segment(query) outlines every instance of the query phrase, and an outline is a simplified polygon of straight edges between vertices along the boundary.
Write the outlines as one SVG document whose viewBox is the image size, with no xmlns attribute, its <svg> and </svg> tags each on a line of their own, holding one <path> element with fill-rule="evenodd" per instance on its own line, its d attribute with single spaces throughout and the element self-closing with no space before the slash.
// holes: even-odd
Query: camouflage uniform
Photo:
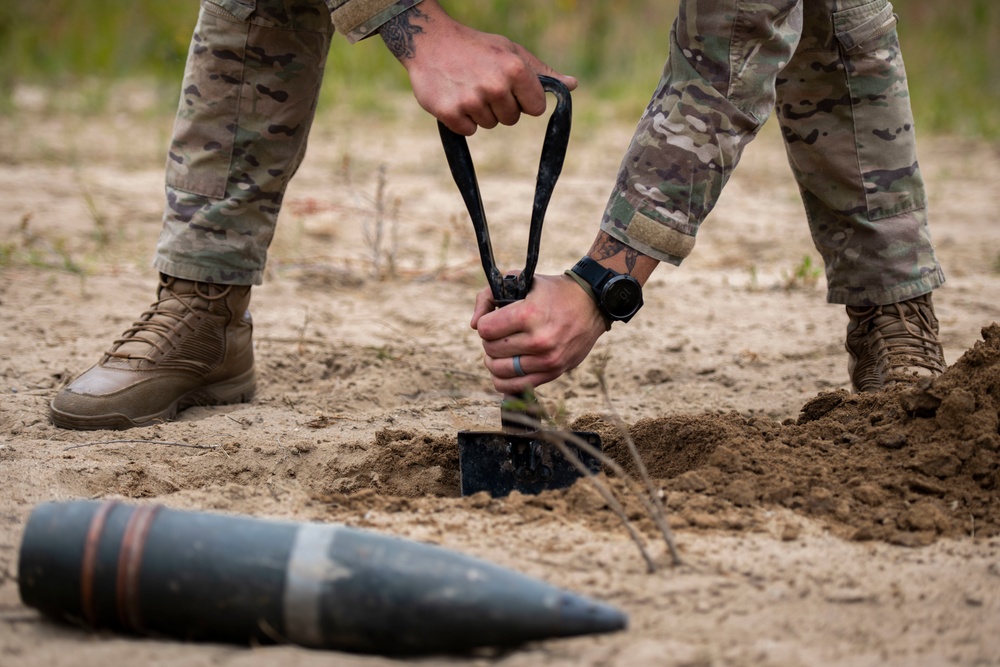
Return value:
<svg viewBox="0 0 1000 667">
<path fill-rule="evenodd" d="M 261 284 L 267 251 L 287 184 L 304 156 L 331 38 L 335 29 L 353 42 L 371 35 L 388 20 L 421 1 L 417 0 L 204 0 L 191 43 L 166 172 L 166 202 L 162 231 L 153 265 L 170 276 L 205 282 L 240 285 Z"/>
<path fill-rule="evenodd" d="M 907 83 L 895 28 L 897 19 L 888 0 L 681 0 L 679 13 L 670 34 L 670 52 L 662 78 L 638 126 L 622 165 L 602 223 L 602 230 L 630 246 L 657 259 L 677 265 L 692 251 L 699 226 L 713 207 L 744 150 L 775 107 L 792 169 L 801 191 L 814 243 L 825 262 L 829 302 L 858 306 L 890 304 L 930 292 L 945 281 L 929 237 L 925 192 L 917 161 Z"/>
</svg>

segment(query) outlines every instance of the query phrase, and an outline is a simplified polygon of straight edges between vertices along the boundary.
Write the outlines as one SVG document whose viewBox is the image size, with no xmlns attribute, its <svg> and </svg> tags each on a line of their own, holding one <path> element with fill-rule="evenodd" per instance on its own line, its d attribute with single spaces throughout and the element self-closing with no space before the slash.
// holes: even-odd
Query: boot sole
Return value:
<svg viewBox="0 0 1000 667">
<path fill-rule="evenodd" d="M 199 387 L 179 397 L 164 409 L 154 414 L 133 418 L 120 413 L 109 413 L 98 415 L 80 415 L 59 411 L 50 405 L 50 417 L 53 424 L 61 428 L 76 430 L 123 430 L 167 422 L 173 419 L 177 413 L 189 407 L 227 405 L 249 402 L 254 398 L 256 391 L 256 381 L 254 368 L 235 378 L 206 387 Z"/>
</svg>

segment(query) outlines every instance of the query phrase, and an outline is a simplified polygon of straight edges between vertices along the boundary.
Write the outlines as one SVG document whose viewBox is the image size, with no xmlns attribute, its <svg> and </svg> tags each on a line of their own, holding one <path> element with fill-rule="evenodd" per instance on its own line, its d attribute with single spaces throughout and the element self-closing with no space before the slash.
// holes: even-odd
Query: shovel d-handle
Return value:
<svg viewBox="0 0 1000 667">
<path fill-rule="evenodd" d="M 530 289 L 538 258 L 544 215 L 563 165 L 571 128 L 572 105 L 569 90 L 557 79 L 540 74 L 539 79 L 544 89 L 557 97 L 557 104 L 549 120 L 542 148 L 536 183 L 527 247 L 525 268 L 517 275 L 504 276 L 496 266 L 484 209 L 473 162 L 466 138 L 452 131 L 439 121 L 438 125 L 446 156 L 454 179 L 463 197 L 474 227 L 482 263 L 496 306 L 503 306 L 526 297 Z"/>
</svg>

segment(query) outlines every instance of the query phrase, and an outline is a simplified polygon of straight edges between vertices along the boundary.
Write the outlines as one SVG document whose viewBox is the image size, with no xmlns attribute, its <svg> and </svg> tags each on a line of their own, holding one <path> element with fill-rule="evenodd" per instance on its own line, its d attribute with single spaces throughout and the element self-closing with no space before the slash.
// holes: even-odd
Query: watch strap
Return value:
<svg viewBox="0 0 1000 667">
<path fill-rule="evenodd" d="M 572 269 L 567 269 L 564 273 L 571 278 L 584 289 L 597 306 L 598 310 L 605 322 L 606 332 L 611 330 L 612 321 L 604 312 L 600 307 L 600 303 L 592 285 L 585 280 Z"/>
<path fill-rule="evenodd" d="M 589 256 L 583 256 L 574 266 L 571 270 L 582 279 L 591 285 L 596 295 L 606 282 L 613 277 L 618 274 L 614 271 L 605 267 Z"/>
</svg>

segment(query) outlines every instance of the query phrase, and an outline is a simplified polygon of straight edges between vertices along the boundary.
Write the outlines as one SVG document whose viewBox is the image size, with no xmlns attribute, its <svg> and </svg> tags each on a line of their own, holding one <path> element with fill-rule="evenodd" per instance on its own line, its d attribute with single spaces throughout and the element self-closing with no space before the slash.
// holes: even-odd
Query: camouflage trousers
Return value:
<svg viewBox="0 0 1000 667">
<path fill-rule="evenodd" d="M 814 244 L 824 260 L 829 302 L 858 306 L 893 303 L 932 291 L 945 282 L 928 231 L 926 197 L 917 159 L 907 82 L 895 28 L 897 19 L 888 0 L 682 0 L 670 34 L 670 53 L 661 78 L 624 158 L 602 222 L 602 230 L 643 253 L 678 266 L 693 249 L 697 231 L 714 206 L 747 145 L 775 109 L 793 173 L 799 187 Z"/>
<path fill-rule="evenodd" d="M 303 159 L 333 32 L 329 6 L 322 0 L 219 0 L 203 2 L 191 43 L 174 131 L 167 158 L 165 211 L 154 266 L 170 276 L 224 284 L 260 284 L 286 186 Z"/>
</svg>

